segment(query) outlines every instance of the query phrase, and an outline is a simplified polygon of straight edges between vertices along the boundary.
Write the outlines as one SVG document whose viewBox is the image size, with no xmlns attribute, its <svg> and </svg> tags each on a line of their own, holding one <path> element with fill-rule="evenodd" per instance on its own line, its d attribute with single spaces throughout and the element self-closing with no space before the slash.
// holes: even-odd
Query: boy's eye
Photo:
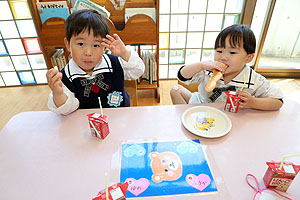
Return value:
<svg viewBox="0 0 300 200">
<path fill-rule="evenodd" d="M 222 51 L 220 50 L 215 51 L 218 53 L 222 53 Z"/>
<path fill-rule="evenodd" d="M 93 46 L 97 48 L 101 46 L 99 44 L 95 44 L 95 45 Z"/>
<path fill-rule="evenodd" d="M 230 52 L 230 54 L 236 54 L 238 52 Z"/>
<path fill-rule="evenodd" d="M 83 43 L 77 43 L 77 45 L 82 46 L 83 46 Z"/>
</svg>

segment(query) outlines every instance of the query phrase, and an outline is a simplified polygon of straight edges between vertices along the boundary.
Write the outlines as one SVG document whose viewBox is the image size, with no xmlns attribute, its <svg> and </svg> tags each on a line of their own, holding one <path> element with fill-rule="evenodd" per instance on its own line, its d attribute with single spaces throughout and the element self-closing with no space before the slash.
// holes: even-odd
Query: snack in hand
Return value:
<svg viewBox="0 0 300 200">
<path fill-rule="evenodd" d="M 205 89 L 208 92 L 210 92 L 214 90 L 216 86 L 217 81 L 218 81 L 222 78 L 223 74 L 219 71 L 218 70 L 214 70 L 212 75 L 208 83 L 206 84 Z M 225 63 L 227 69 L 228 66 L 227 63 L 226 65 Z"/>
</svg>

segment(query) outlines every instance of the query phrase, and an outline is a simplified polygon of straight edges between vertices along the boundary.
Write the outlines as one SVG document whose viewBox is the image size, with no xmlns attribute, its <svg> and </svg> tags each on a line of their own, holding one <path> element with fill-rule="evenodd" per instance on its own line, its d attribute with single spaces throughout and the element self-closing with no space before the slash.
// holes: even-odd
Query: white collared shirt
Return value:
<svg viewBox="0 0 300 200">
<path fill-rule="evenodd" d="M 222 89 L 223 88 L 227 88 L 234 85 L 236 91 L 240 90 L 244 86 L 243 90 L 249 93 L 253 96 L 259 98 L 269 97 L 272 98 L 281 99 L 283 98 L 283 94 L 280 88 L 271 83 L 264 77 L 256 72 L 248 66 L 245 66 L 241 72 L 227 84 L 225 85 L 223 78 L 217 82 L 216 88 Z M 209 80 L 212 73 L 206 70 L 200 72 L 193 76 L 191 80 L 184 81 L 185 84 L 188 84 L 197 82 L 201 82 L 198 87 L 198 92 L 193 93 L 189 101 L 190 104 L 204 103 L 219 102 L 223 102 L 225 103 L 227 99 L 227 95 L 223 92 L 217 99 L 213 100 L 210 99 L 215 92 L 205 92 L 205 86 Z"/>
</svg>

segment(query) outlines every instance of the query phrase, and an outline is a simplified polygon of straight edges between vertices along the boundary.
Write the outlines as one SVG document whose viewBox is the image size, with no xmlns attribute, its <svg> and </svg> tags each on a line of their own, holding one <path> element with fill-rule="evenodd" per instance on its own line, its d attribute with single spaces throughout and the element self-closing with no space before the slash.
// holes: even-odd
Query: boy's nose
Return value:
<svg viewBox="0 0 300 200">
<path fill-rule="evenodd" d="M 84 52 L 86 56 L 90 56 L 92 53 L 91 49 L 88 47 L 84 49 L 86 50 Z"/>
<path fill-rule="evenodd" d="M 223 61 L 227 61 L 228 60 L 228 56 L 224 54 L 221 56 L 221 60 Z"/>
</svg>

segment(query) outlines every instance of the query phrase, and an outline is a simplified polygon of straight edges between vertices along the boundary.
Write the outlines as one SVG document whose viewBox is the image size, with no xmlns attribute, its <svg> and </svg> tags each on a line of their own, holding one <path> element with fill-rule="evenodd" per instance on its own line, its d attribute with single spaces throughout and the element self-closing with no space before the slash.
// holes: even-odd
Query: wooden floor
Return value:
<svg viewBox="0 0 300 200">
<path fill-rule="evenodd" d="M 47 101 L 50 90 L 47 85 L 40 85 L 38 86 L 10 87 L 6 88 L 0 88 L 0 131 L 10 119 L 10 118 L 18 113 L 26 111 L 31 111 L 48 110 L 47 105 Z M 138 106 L 149 106 L 168 105 L 172 105 L 171 99 L 169 93 L 170 89 L 177 83 L 177 80 L 160 80 L 160 103 L 154 98 L 155 90 L 138 90 Z M 300 79 L 268 79 L 277 85 L 282 89 L 284 93 L 286 98 L 294 99 L 300 103 Z"/>
</svg>

